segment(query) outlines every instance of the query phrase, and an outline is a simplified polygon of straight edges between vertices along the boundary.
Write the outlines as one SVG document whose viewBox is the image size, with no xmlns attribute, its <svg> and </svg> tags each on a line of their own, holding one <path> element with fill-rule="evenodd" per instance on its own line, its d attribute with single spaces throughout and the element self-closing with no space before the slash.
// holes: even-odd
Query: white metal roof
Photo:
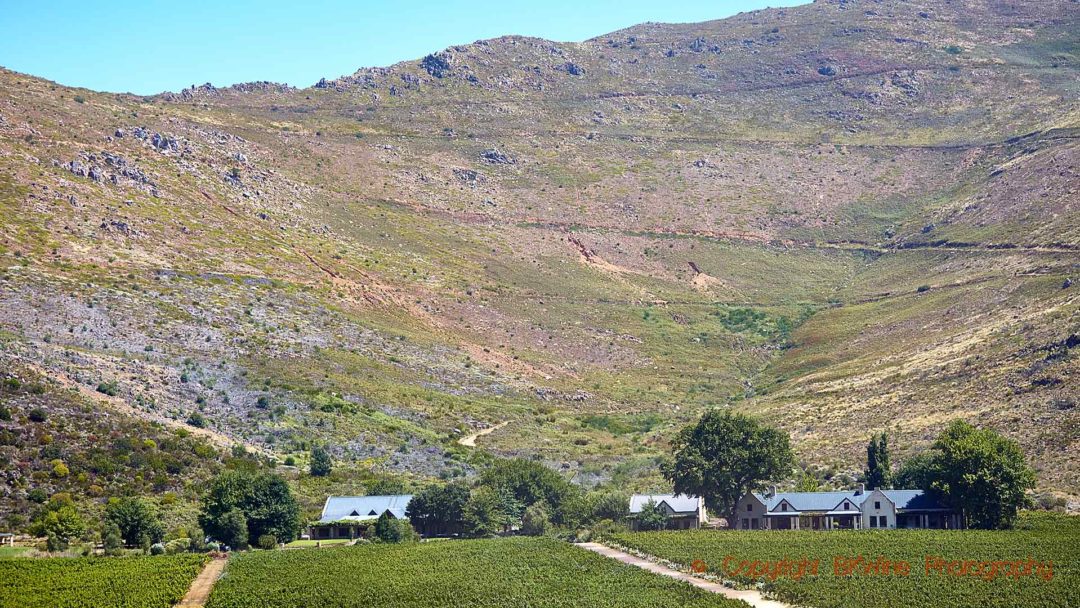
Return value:
<svg viewBox="0 0 1080 608">
<path fill-rule="evenodd" d="M 413 495 L 380 495 L 378 496 L 329 496 L 325 504 L 319 521 L 323 523 L 338 521 L 363 521 L 377 518 L 387 511 L 396 518 L 404 518 L 406 509 Z"/>
<path fill-rule="evenodd" d="M 631 496 L 629 510 L 631 514 L 640 513 L 643 507 L 650 501 L 658 505 L 664 502 L 673 511 L 677 513 L 693 513 L 697 512 L 700 502 L 698 498 L 684 494 L 641 495 L 637 494 Z"/>
</svg>

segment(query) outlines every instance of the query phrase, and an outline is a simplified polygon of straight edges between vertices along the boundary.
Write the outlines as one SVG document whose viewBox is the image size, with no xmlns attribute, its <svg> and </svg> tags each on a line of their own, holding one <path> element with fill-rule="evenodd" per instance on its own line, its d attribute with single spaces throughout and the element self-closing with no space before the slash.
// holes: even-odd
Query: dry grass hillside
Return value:
<svg viewBox="0 0 1080 608">
<path fill-rule="evenodd" d="M 498 422 L 510 422 L 477 442 L 495 452 L 535 455 L 587 483 L 614 477 L 639 488 L 657 482 L 655 463 L 672 431 L 715 404 L 757 412 L 790 431 L 804 464 L 854 474 L 870 432 L 887 427 L 904 456 L 924 447 L 948 420 L 962 416 L 1018 439 L 1039 471 L 1041 491 L 1080 494 L 1080 350 L 1080 261 L 1078 40 L 1080 5 L 1069 0 L 1039 2 L 839 0 L 686 25 L 645 24 L 575 44 L 511 36 L 459 46 L 386 68 L 371 68 L 302 89 L 268 83 L 190 89 L 148 97 L 75 89 L 6 70 L 0 78 L 0 369 L 27 369 L 92 394 L 102 385 L 132 413 L 160 423 L 205 425 L 211 436 L 301 461 L 312 442 L 330 442 L 335 458 L 377 470 L 446 477 L 468 472 L 470 451 L 456 440 Z M 14 480 L 0 488 L 8 504 L 24 499 L 34 483 Z M 5 430 L 28 424 L 19 410 Z"/>
</svg>

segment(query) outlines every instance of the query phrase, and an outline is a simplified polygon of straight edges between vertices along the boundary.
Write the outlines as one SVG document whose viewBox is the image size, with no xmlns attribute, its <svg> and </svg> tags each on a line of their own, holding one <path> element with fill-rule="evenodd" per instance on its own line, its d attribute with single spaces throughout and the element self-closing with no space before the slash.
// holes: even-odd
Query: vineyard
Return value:
<svg viewBox="0 0 1080 608">
<path fill-rule="evenodd" d="M 678 531 L 616 534 L 612 539 L 615 543 L 689 567 L 699 559 L 709 573 L 746 583 L 758 581 L 764 591 L 774 593 L 778 599 L 817 608 L 937 608 L 943 606 L 959 608 L 1080 607 L 1080 517 L 1028 515 L 1021 522 L 1022 529 L 1003 531 L 866 530 L 821 532 L 805 531 Z M 858 559 L 861 555 L 863 562 L 841 562 L 841 568 L 850 568 L 851 574 L 839 575 L 834 571 L 834 558 Z M 798 562 L 819 560 L 816 576 L 806 567 L 800 577 Z M 1021 562 L 1018 571 L 1005 562 Z M 795 561 L 784 572 L 784 559 Z M 961 562 L 950 571 L 949 562 Z M 902 563 L 911 565 L 906 575 Z M 1003 562 L 996 567 L 982 563 Z M 971 562 L 965 572 L 964 560 Z M 757 576 L 745 575 L 749 569 Z"/>
<path fill-rule="evenodd" d="M 234 556 L 210 597 L 208 608 L 345 608 L 378 606 L 382 608 L 502 607 L 506 606 L 599 607 L 641 608 L 660 606 L 745 608 L 745 604 L 724 599 L 682 583 L 645 572 L 555 540 L 540 538 L 516 538 L 512 539 L 435 542 L 409 545 L 380 545 L 251 553 Z"/>
<path fill-rule="evenodd" d="M 0 559 L 0 608 L 168 608 L 180 600 L 207 560 L 207 556 L 186 554 L 173 556 L 98 558 Z"/>
</svg>

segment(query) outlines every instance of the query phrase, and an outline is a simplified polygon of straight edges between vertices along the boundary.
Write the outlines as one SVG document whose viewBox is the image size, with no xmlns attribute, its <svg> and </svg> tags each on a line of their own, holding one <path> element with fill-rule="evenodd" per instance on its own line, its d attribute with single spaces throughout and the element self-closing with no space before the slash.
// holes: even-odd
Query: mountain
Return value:
<svg viewBox="0 0 1080 608">
<path fill-rule="evenodd" d="M 194 423 L 211 443 L 241 442 L 282 459 L 325 441 L 338 462 L 421 477 L 459 475 L 473 467 L 475 449 L 458 441 L 482 428 L 508 423 L 475 443 L 496 453 L 537 456 L 586 484 L 608 479 L 642 489 L 658 484 L 656 463 L 673 431 L 716 404 L 752 412 L 789 431 L 803 465 L 838 484 L 859 471 L 870 432 L 887 429 L 901 458 L 925 448 L 946 422 L 959 416 L 1017 438 L 1040 475 L 1040 492 L 1075 500 L 1080 492 L 1078 378 L 1080 370 L 1080 211 L 1078 207 L 1080 6 L 1075 2 L 843 0 L 752 12 L 700 24 L 644 24 L 576 44 L 510 36 L 462 45 L 386 68 L 371 68 L 302 89 L 270 83 L 194 87 L 150 97 L 76 90 L 27 75 L 0 70 L 0 365 L 13 384 L 44 383 L 44 395 L 74 390 L 102 415 L 139 416 L 165 430 Z M 70 408 L 66 398 L 28 400 L 20 387 L 13 394 L 7 469 L 40 434 L 25 407 Z M 50 473 L 35 470 L 56 459 L 78 462 L 87 446 L 73 441 L 49 459 L 36 458 L 1 487 L 9 509 Z"/>
</svg>

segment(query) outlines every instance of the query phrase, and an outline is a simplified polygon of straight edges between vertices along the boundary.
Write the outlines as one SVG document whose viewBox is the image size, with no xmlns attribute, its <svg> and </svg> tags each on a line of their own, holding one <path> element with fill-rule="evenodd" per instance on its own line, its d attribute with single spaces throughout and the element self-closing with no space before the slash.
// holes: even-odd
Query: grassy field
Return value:
<svg viewBox="0 0 1080 608">
<path fill-rule="evenodd" d="M 377 606 L 384 608 L 543 606 L 573 607 L 732 606 L 743 605 L 674 581 L 627 566 L 558 541 L 546 539 L 520 538 L 513 539 L 441 542 L 415 545 L 372 545 L 330 549 L 248 553 L 233 557 L 209 600 L 208 608 L 360 607 Z"/>
<path fill-rule="evenodd" d="M 676 531 L 653 533 L 627 533 L 614 536 L 616 543 L 687 566 L 696 560 L 704 561 L 710 573 L 747 583 L 759 583 L 764 591 L 772 592 L 781 600 L 817 608 L 853 608 L 866 606 L 915 608 L 940 606 L 994 608 L 1027 606 L 1064 607 L 1080 605 L 1080 517 L 1029 515 L 1023 518 L 1020 529 L 1008 531 L 921 531 L 913 530 L 808 532 L 759 532 Z M 798 565 L 788 574 L 776 569 L 750 577 L 741 562 L 778 562 L 785 559 L 798 560 L 819 561 L 817 574 L 797 577 Z M 1014 560 L 1042 562 L 1027 575 L 1012 577 L 1000 565 L 999 574 L 991 578 L 981 563 Z M 972 560 L 983 575 L 954 575 L 937 569 L 939 556 L 944 562 Z M 850 575 L 834 571 L 835 558 L 865 559 Z M 864 564 L 878 562 L 880 557 L 892 561 L 887 574 L 864 571 Z M 909 562 L 911 571 L 905 576 L 899 562 Z"/>
<path fill-rule="evenodd" d="M 0 559 L 0 608 L 102 608 L 168 608 L 180 600 L 208 558 L 203 555 L 109 558 Z"/>
</svg>

